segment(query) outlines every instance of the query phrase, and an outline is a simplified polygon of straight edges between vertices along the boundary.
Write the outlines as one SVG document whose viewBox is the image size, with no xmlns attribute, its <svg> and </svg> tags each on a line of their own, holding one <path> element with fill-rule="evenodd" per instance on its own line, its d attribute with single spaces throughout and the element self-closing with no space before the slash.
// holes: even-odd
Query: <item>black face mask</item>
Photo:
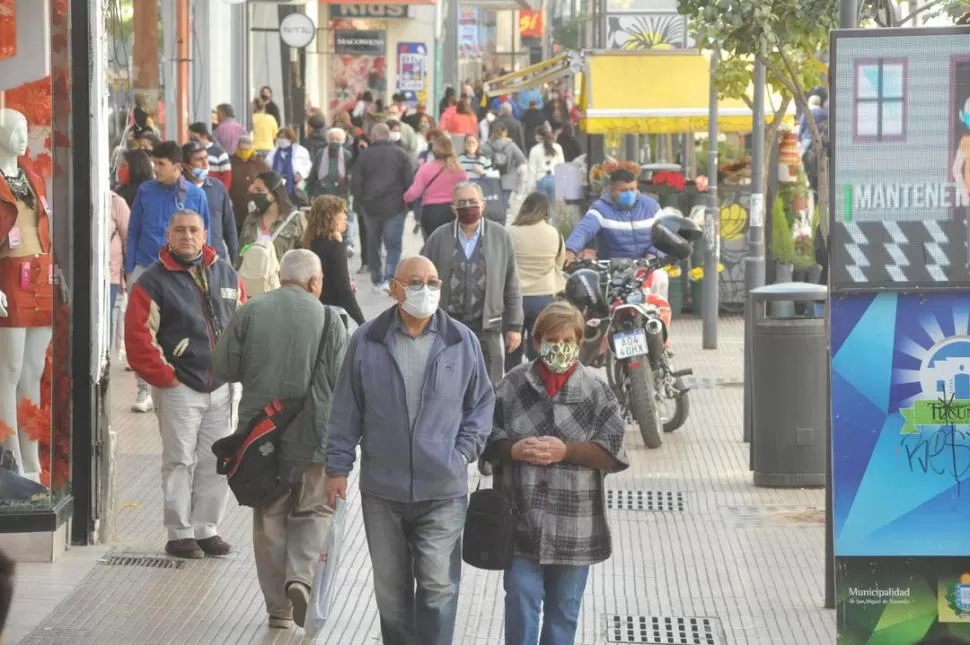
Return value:
<svg viewBox="0 0 970 645">
<path fill-rule="evenodd" d="M 271 204 L 268 194 L 264 193 L 248 193 L 249 203 L 249 211 L 258 215 L 261 215 L 267 211 Z"/>
</svg>

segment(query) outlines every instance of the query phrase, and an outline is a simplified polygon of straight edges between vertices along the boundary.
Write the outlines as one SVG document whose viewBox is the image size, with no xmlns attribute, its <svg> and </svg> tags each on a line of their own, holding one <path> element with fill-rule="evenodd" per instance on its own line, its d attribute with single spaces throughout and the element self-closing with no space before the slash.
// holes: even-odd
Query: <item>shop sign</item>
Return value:
<svg viewBox="0 0 970 645">
<path fill-rule="evenodd" d="M 381 30 L 360 30 L 338 29 L 335 32 L 335 53 L 340 54 L 373 55 L 384 55 L 386 46 L 386 32 Z"/>
<path fill-rule="evenodd" d="M 544 26 L 542 12 L 534 10 L 520 10 L 519 15 L 519 29 L 521 38 L 527 38 L 542 39 Z"/>
<path fill-rule="evenodd" d="M 335 20 L 340 19 L 404 19 L 409 18 L 408 5 L 362 4 L 331 4 L 330 9 L 330 17 Z"/>
<path fill-rule="evenodd" d="M 396 87 L 398 92 L 403 94 L 408 104 L 413 105 L 420 101 L 426 100 L 427 96 L 428 61 L 427 48 L 424 43 L 402 42 L 397 45 L 397 62 Z"/>
<path fill-rule="evenodd" d="M 280 25 L 280 34 L 281 38 L 286 45 L 293 48 L 299 49 L 307 47 L 313 40 L 316 34 L 316 27 L 313 21 L 307 14 L 301 13 L 290 13 L 282 21 Z"/>
</svg>

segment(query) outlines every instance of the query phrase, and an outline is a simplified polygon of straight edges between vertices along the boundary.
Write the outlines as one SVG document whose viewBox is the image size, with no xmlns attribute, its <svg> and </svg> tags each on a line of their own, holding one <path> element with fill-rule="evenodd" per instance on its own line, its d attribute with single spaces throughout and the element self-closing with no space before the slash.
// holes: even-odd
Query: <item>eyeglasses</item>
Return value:
<svg viewBox="0 0 970 645">
<path fill-rule="evenodd" d="M 477 199 L 473 199 L 469 200 L 459 200 L 455 202 L 455 207 L 458 208 L 479 206 L 480 204 Z"/>
<path fill-rule="evenodd" d="M 443 282 L 436 278 L 429 278 L 426 282 L 419 279 L 413 279 L 405 283 L 405 282 L 398 280 L 394 280 L 409 290 L 416 292 L 421 290 L 426 287 L 433 291 L 437 291 L 441 289 Z"/>
</svg>

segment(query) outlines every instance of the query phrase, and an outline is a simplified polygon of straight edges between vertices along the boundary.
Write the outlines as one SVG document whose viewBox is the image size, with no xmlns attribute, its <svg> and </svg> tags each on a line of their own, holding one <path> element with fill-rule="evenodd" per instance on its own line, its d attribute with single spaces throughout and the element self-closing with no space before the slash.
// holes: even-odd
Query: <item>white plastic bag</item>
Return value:
<svg viewBox="0 0 970 645">
<path fill-rule="evenodd" d="M 321 553 L 315 573 L 305 625 L 306 633 L 312 637 L 316 636 L 330 616 L 333 607 L 336 591 L 335 584 L 343 545 L 347 510 L 347 501 L 338 498 L 332 518 L 329 532 L 324 544 L 324 549 Z"/>
</svg>

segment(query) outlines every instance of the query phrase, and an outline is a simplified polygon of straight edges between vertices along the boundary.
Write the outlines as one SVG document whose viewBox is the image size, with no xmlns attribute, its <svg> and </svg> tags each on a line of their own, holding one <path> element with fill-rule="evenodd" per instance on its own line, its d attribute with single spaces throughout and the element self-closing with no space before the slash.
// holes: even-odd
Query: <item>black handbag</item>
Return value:
<svg viewBox="0 0 970 645">
<path fill-rule="evenodd" d="M 466 517 L 462 542 L 462 558 L 464 562 L 473 567 L 485 570 L 505 570 L 511 566 L 513 558 L 518 514 L 509 497 L 502 490 L 493 489 L 479 490 L 480 484 L 470 496 Z"/>
</svg>

